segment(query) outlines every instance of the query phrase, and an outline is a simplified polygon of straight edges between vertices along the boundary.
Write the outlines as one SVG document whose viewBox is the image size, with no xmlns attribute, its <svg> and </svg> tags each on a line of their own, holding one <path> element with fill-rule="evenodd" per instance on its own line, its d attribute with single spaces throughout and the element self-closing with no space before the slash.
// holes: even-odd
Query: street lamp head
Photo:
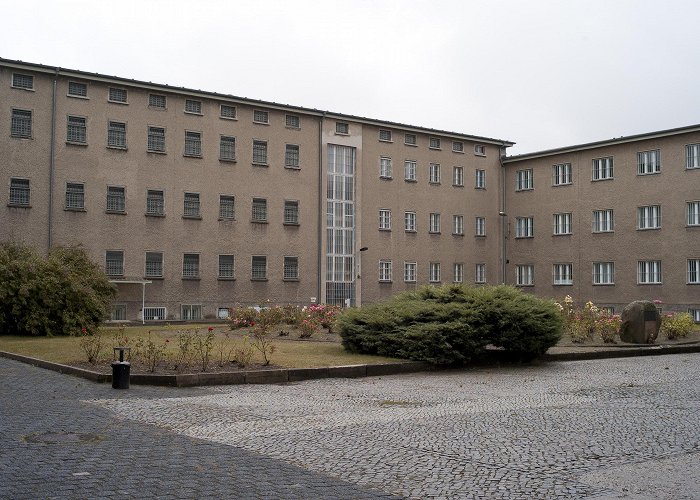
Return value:
<svg viewBox="0 0 700 500">
<path fill-rule="evenodd" d="M 361 247 L 359 250 L 360 252 L 367 251 L 368 249 L 368 247 Z"/>
<path fill-rule="evenodd" d="M 504 217 L 508 215 L 505 212 L 501 211 L 499 211 L 498 214 L 499 216 Z"/>
</svg>

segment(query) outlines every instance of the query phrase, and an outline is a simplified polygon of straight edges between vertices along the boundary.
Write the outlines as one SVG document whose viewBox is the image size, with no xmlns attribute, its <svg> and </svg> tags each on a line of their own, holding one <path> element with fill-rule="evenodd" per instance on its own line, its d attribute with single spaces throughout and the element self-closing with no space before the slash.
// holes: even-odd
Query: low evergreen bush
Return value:
<svg viewBox="0 0 700 500">
<path fill-rule="evenodd" d="M 464 365 L 485 350 L 487 345 L 503 348 L 519 359 L 529 359 L 542 354 L 560 339 L 562 331 L 562 320 L 559 310 L 553 301 L 539 298 L 508 286 L 481 287 L 475 288 L 462 285 L 448 285 L 440 287 L 426 286 L 415 291 L 401 294 L 386 302 L 347 310 L 339 316 L 337 323 L 344 347 L 351 352 L 419 360 L 441 365 Z"/>
</svg>

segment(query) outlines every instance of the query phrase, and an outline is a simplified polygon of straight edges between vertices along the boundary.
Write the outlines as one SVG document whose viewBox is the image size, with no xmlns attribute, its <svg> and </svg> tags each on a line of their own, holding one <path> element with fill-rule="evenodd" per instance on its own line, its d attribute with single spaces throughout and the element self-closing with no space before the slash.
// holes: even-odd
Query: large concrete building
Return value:
<svg viewBox="0 0 700 500">
<path fill-rule="evenodd" d="M 176 320 L 223 316 L 235 305 L 320 302 L 351 305 L 378 301 L 425 283 L 512 283 L 544 296 L 572 295 L 581 302 L 590 299 L 614 309 L 636 298 L 660 298 L 670 309 L 691 311 L 700 321 L 700 239 L 700 127 L 691 127 L 506 158 L 510 141 L 451 132 L 9 60 L 0 60 L 0 181 L 7 187 L 0 191 L 0 241 L 24 241 L 46 252 L 51 246 L 81 243 L 117 284 L 119 292 L 112 319 Z"/>
</svg>

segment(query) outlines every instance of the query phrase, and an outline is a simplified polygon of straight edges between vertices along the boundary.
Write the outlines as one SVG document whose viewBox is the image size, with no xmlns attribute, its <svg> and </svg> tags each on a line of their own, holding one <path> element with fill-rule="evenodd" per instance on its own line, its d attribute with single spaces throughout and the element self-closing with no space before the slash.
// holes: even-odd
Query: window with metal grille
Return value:
<svg viewBox="0 0 700 500">
<path fill-rule="evenodd" d="M 143 312 L 143 319 L 146 321 L 162 321 L 167 319 L 167 309 L 164 307 L 144 307 Z"/>
<path fill-rule="evenodd" d="M 516 284 L 520 286 L 530 286 L 534 285 L 534 265 L 516 265 Z"/>
<path fill-rule="evenodd" d="M 485 231 L 485 218 L 483 217 L 476 217 L 475 220 L 475 236 L 486 236 Z"/>
<path fill-rule="evenodd" d="M 198 304 L 181 304 L 181 320 L 190 321 L 202 320 L 202 306 Z"/>
<path fill-rule="evenodd" d="M 67 183 L 66 188 L 65 209 L 84 210 L 84 184 L 78 183 Z"/>
<path fill-rule="evenodd" d="M 287 144 L 285 148 L 285 167 L 290 168 L 299 168 L 300 164 L 300 146 L 296 145 Z"/>
<path fill-rule="evenodd" d="M 638 175 L 642 175 L 653 174 L 661 172 L 660 150 L 656 150 L 639 152 L 637 154 L 638 172 L 637 170 Z"/>
<path fill-rule="evenodd" d="M 700 225 L 700 201 L 692 201 L 686 203 L 687 226 L 696 226 Z"/>
<path fill-rule="evenodd" d="M 252 256 L 251 269 L 251 280 L 263 280 L 267 279 L 267 256 Z"/>
<path fill-rule="evenodd" d="M 227 161 L 235 161 L 236 157 L 235 152 L 235 147 L 236 141 L 235 137 L 227 136 L 220 136 L 220 160 Z"/>
<path fill-rule="evenodd" d="M 108 93 L 108 99 L 110 102 L 123 103 L 127 103 L 127 90 L 122 88 L 110 87 Z"/>
<path fill-rule="evenodd" d="M 253 142 L 253 158 L 252 163 L 255 165 L 268 165 L 267 154 L 267 141 L 255 140 Z"/>
<path fill-rule="evenodd" d="M 340 122 L 336 122 L 336 134 L 347 135 L 349 134 L 349 125 L 348 123 Z"/>
<path fill-rule="evenodd" d="M 552 166 L 552 185 L 555 186 L 568 185 L 572 184 L 572 168 L 570 163 L 566 163 L 564 164 L 557 164 Z"/>
<path fill-rule="evenodd" d="M 605 158 L 592 159 L 592 181 L 613 179 L 614 174 L 613 167 L 613 157 L 605 157 Z"/>
<path fill-rule="evenodd" d="M 198 278 L 200 275 L 199 265 L 200 263 L 200 258 L 199 254 L 192 254 L 184 253 L 183 256 L 183 265 L 182 276 L 185 278 Z"/>
<path fill-rule="evenodd" d="M 661 228 L 662 217 L 661 206 L 659 205 L 654 205 L 650 206 L 646 206 L 638 207 L 637 212 L 637 229 L 641 230 L 650 229 L 657 229 Z"/>
<path fill-rule="evenodd" d="M 123 251 L 106 251 L 105 269 L 105 273 L 109 276 L 123 276 L 124 272 L 124 256 Z"/>
<path fill-rule="evenodd" d="M 226 320 L 230 319 L 232 311 L 232 308 L 226 307 L 219 307 L 217 310 L 217 318 L 220 319 Z"/>
<path fill-rule="evenodd" d="M 379 260 L 379 282 L 392 282 L 392 260 Z"/>
<path fill-rule="evenodd" d="M 687 284 L 700 284 L 700 259 L 687 259 Z"/>
<path fill-rule="evenodd" d="M 197 132 L 186 131 L 185 136 L 185 156 L 201 157 L 202 153 L 202 146 L 201 133 Z"/>
<path fill-rule="evenodd" d="M 661 261 L 651 260 L 649 261 L 638 261 L 638 267 L 637 271 L 638 279 L 638 284 L 662 284 L 661 267 Z"/>
<path fill-rule="evenodd" d="M 410 160 L 405 160 L 404 165 L 404 179 L 407 181 L 412 181 L 412 182 L 417 180 L 417 171 L 416 173 L 417 168 L 416 161 Z"/>
<path fill-rule="evenodd" d="M 454 263 L 453 268 L 453 282 L 456 283 L 462 283 L 464 280 L 464 264 L 462 263 Z"/>
<path fill-rule="evenodd" d="M 164 215 L 164 192 L 160 190 L 147 190 L 146 210 L 146 214 L 149 215 L 161 216 Z"/>
<path fill-rule="evenodd" d="M 453 185 L 456 186 L 463 186 L 464 184 L 464 168 L 460 166 L 457 166 L 453 167 Z"/>
<path fill-rule="evenodd" d="M 220 107 L 220 116 L 221 118 L 230 119 L 235 119 L 237 111 L 236 106 L 221 104 Z"/>
<path fill-rule="evenodd" d="M 614 262 L 593 262 L 593 279 L 592 283 L 595 285 L 610 285 L 614 284 Z"/>
<path fill-rule="evenodd" d="M 691 169 L 700 168 L 700 144 L 691 144 L 686 146 L 686 169 Z"/>
<path fill-rule="evenodd" d="M 252 222 L 267 222 L 267 200 L 262 198 L 254 198 L 252 204 Z"/>
<path fill-rule="evenodd" d="M 234 255 L 219 255 L 218 270 L 218 277 L 222 279 L 234 279 Z"/>
<path fill-rule="evenodd" d="M 185 192 L 184 195 L 184 211 L 183 213 L 184 217 L 200 217 L 200 197 L 199 193 L 189 193 Z"/>
<path fill-rule="evenodd" d="M 379 166 L 379 172 L 380 178 L 385 178 L 390 179 L 392 176 L 392 161 L 390 157 L 380 157 Z"/>
<path fill-rule="evenodd" d="M 475 188 L 478 189 L 485 189 L 485 170 L 480 169 L 476 169 L 475 172 Z"/>
<path fill-rule="evenodd" d="M 599 210 L 593 211 L 593 232 L 611 232 L 614 230 L 614 226 L 613 209 L 607 209 L 605 210 Z"/>
<path fill-rule="evenodd" d="M 404 282 L 416 282 L 416 278 L 417 264 L 416 262 L 404 262 Z"/>
<path fill-rule="evenodd" d="M 253 115 L 253 120 L 255 123 L 268 124 L 269 124 L 269 114 L 267 111 L 259 110 L 254 110 Z"/>
<path fill-rule="evenodd" d="M 431 163 L 429 167 L 429 182 L 433 184 L 439 184 L 440 182 L 440 165 L 438 164 Z"/>
<path fill-rule="evenodd" d="M 11 128 L 11 136 L 18 138 L 32 138 L 32 112 L 27 110 L 12 109 Z"/>
<path fill-rule="evenodd" d="M 464 216 L 462 215 L 453 215 L 453 234 L 458 235 L 463 235 L 464 233 Z"/>
<path fill-rule="evenodd" d="M 429 281 L 432 282 L 440 282 L 441 278 L 440 273 L 440 263 L 438 262 L 430 262 L 429 265 Z"/>
<path fill-rule="evenodd" d="M 108 121 L 108 146 L 111 147 L 125 149 L 126 147 L 126 124 L 120 122 Z"/>
<path fill-rule="evenodd" d="M 407 145 L 412 146 L 416 146 L 417 144 L 417 136 L 414 134 L 407 133 L 405 134 L 404 135 L 404 143 Z"/>
<path fill-rule="evenodd" d="M 233 220 L 235 217 L 235 200 L 234 196 L 224 195 L 220 195 L 219 206 L 219 219 L 226 220 Z"/>
<path fill-rule="evenodd" d="M 163 252 L 146 252 L 145 259 L 145 277 L 150 278 L 159 278 L 163 277 Z"/>
<path fill-rule="evenodd" d="M 68 116 L 67 123 L 67 142 L 72 143 L 84 144 L 87 143 L 86 130 L 86 118 L 74 116 Z"/>
<path fill-rule="evenodd" d="M 516 238 L 529 238 L 534 236 L 534 217 L 516 217 Z"/>
<path fill-rule="evenodd" d="M 441 218 L 440 213 L 430 213 L 429 218 L 429 232 L 432 233 L 440 233 L 440 220 Z"/>
<path fill-rule="evenodd" d="M 107 212 L 124 213 L 125 211 L 125 187 L 119 187 L 109 186 L 107 192 Z"/>
<path fill-rule="evenodd" d="M 149 106 L 153 108 L 160 109 L 165 109 L 167 104 L 167 99 L 165 95 L 155 94 L 149 94 Z"/>
<path fill-rule="evenodd" d="M 486 281 L 486 264 L 482 263 L 479 263 L 475 265 L 475 283 L 485 283 Z"/>
<path fill-rule="evenodd" d="M 31 75 L 21 74 L 17 73 L 13 73 L 12 78 L 12 87 L 22 89 L 29 90 L 33 90 L 33 76 Z"/>
<path fill-rule="evenodd" d="M 127 308 L 125 304 L 113 304 L 111 308 L 110 317 L 110 321 L 127 321 Z"/>
<path fill-rule="evenodd" d="M 432 149 L 440 149 L 441 147 L 441 141 L 439 138 L 431 137 L 429 139 L 429 148 Z"/>
<path fill-rule="evenodd" d="M 15 206 L 30 206 L 30 181 L 26 179 L 11 178 L 10 185 L 10 193 L 9 204 Z"/>
<path fill-rule="evenodd" d="M 558 213 L 553 215 L 553 235 L 567 235 L 572 234 L 572 213 Z"/>
<path fill-rule="evenodd" d="M 283 216 L 284 224 L 291 225 L 299 225 L 299 202 L 291 200 L 285 200 L 284 205 L 284 212 Z"/>
<path fill-rule="evenodd" d="M 299 129 L 300 127 L 300 116 L 296 115 L 287 114 L 285 117 L 285 123 L 286 127 L 290 128 Z"/>
<path fill-rule="evenodd" d="M 148 127 L 148 133 L 147 150 L 151 152 L 165 152 L 165 129 L 160 127 Z"/>
<path fill-rule="evenodd" d="M 464 152 L 464 143 L 460 141 L 452 141 L 452 150 L 453 152 L 462 153 Z"/>
<path fill-rule="evenodd" d="M 485 146 L 483 145 L 475 145 L 474 148 L 474 153 L 479 156 L 484 156 L 486 155 L 485 150 Z"/>
<path fill-rule="evenodd" d="M 414 212 L 405 212 L 405 216 L 404 220 L 405 224 L 405 231 L 410 232 L 415 232 L 416 230 L 416 213 Z"/>
<path fill-rule="evenodd" d="M 186 99 L 185 104 L 185 112 L 195 114 L 202 114 L 202 101 L 196 100 Z"/>
<path fill-rule="evenodd" d="M 382 141 L 387 142 L 391 142 L 392 140 L 392 132 L 389 130 L 379 130 L 379 140 Z"/>
<path fill-rule="evenodd" d="M 569 263 L 564 264 L 553 264 L 553 285 L 573 285 L 573 265 Z"/>
<path fill-rule="evenodd" d="M 516 191 L 531 190 L 534 188 L 533 175 L 532 169 L 527 169 L 523 170 L 518 170 L 516 173 Z"/>
<path fill-rule="evenodd" d="M 87 84 L 79 82 L 69 82 L 68 87 L 68 95 L 74 97 L 87 97 Z"/>
<path fill-rule="evenodd" d="M 299 274 L 298 257 L 292 256 L 284 256 L 283 275 L 283 279 L 288 280 L 296 280 L 299 278 Z"/>
<path fill-rule="evenodd" d="M 387 209 L 379 209 L 379 230 L 391 230 L 391 210 Z"/>
</svg>

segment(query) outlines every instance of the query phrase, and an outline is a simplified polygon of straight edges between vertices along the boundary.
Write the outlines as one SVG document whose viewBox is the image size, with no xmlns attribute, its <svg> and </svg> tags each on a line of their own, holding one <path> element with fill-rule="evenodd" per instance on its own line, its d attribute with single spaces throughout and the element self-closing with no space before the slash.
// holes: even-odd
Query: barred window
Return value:
<svg viewBox="0 0 700 500">
<path fill-rule="evenodd" d="M 106 251 L 105 269 L 105 273 L 109 276 L 123 276 L 124 272 L 124 256 L 123 251 Z"/>
<path fill-rule="evenodd" d="M 656 150 L 639 152 L 637 153 L 638 167 L 637 175 L 643 175 L 659 173 L 661 170 L 660 150 Z"/>
<path fill-rule="evenodd" d="M 267 222 L 267 200 L 262 198 L 254 198 L 252 204 L 252 222 Z"/>
<path fill-rule="evenodd" d="M 219 255 L 218 272 L 218 277 L 222 279 L 234 279 L 234 255 Z"/>
<path fill-rule="evenodd" d="M 11 178 L 10 187 L 10 193 L 9 204 L 16 206 L 30 206 L 30 181 L 26 179 Z"/>
<path fill-rule="evenodd" d="M 516 217 L 516 238 L 529 238 L 534 236 L 534 217 Z"/>
<path fill-rule="evenodd" d="M 233 220 L 235 217 L 235 197 L 228 195 L 220 195 L 219 204 L 219 219 L 226 220 Z"/>
<path fill-rule="evenodd" d="M 202 102 L 198 100 L 186 99 L 185 104 L 185 112 L 188 113 L 198 114 L 202 114 Z"/>
<path fill-rule="evenodd" d="M 479 263 L 475 265 L 475 283 L 485 283 L 486 281 L 486 264 L 482 263 Z"/>
<path fill-rule="evenodd" d="M 125 187 L 119 187 L 109 186 L 107 192 L 107 212 L 121 213 L 125 212 Z"/>
<path fill-rule="evenodd" d="M 485 189 L 485 170 L 480 169 L 476 169 L 475 172 L 475 188 L 478 189 Z"/>
<path fill-rule="evenodd" d="M 299 276 L 298 257 L 294 256 L 284 256 L 283 279 L 288 280 L 298 280 Z"/>
<path fill-rule="evenodd" d="M 392 178 L 392 161 L 390 157 L 380 157 L 379 166 L 379 174 L 380 178 Z"/>
<path fill-rule="evenodd" d="M 33 76 L 31 75 L 21 74 L 17 73 L 13 73 L 12 78 L 12 87 L 22 89 L 29 90 L 33 90 Z"/>
<path fill-rule="evenodd" d="M 75 82 L 70 81 L 68 85 L 68 95 L 75 97 L 87 97 L 87 83 Z"/>
<path fill-rule="evenodd" d="M 251 280 L 267 280 L 267 256 L 252 256 L 251 269 Z"/>
<path fill-rule="evenodd" d="M 268 165 L 267 150 L 267 141 L 255 140 L 253 142 L 253 158 L 252 163 L 256 165 Z"/>
<path fill-rule="evenodd" d="M 700 259 L 687 259 L 687 284 L 700 284 Z"/>
<path fill-rule="evenodd" d="M 184 217 L 200 217 L 200 195 L 197 193 L 189 193 L 185 192 L 184 195 L 184 211 L 183 213 Z"/>
<path fill-rule="evenodd" d="M 569 263 L 565 264 L 553 264 L 553 285 L 573 285 L 573 265 Z"/>
<path fill-rule="evenodd" d="M 638 284 L 662 284 L 661 267 L 661 261 L 638 261 Z"/>
<path fill-rule="evenodd" d="M 147 190 L 146 215 L 153 215 L 160 216 L 164 215 L 164 192 L 160 190 Z"/>
<path fill-rule="evenodd" d="M 146 252 L 145 265 L 145 277 L 150 278 L 159 278 L 163 277 L 163 252 Z"/>
<path fill-rule="evenodd" d="M 127 321 L 127 308 L 125 304 L 113 304 L 111 308 L 110 317 L 110 321 Z"/>
<path fill-rule="evenodd" d="M 151 152 L 165 152 L 165 129 L 160 127 L 148 127 L 148 135 L 147 150 Z"/>
<path fill-rule="evenodd" d="M 74 116 L 68 116 L 67 123 L 67 141 L 71 143 L 76 143 L 83 144 L 87 143 L 86 130 L 86 118 Z"/>
<path fill-rule="evenodd" d="M 637 229 L 641 230 L 648 229 L 657 229 L 661 228 L 662 213 L 660 205 L 653 205 L 651 206 L 646 206 L 638 207 L 637 212 Z"/>
<path fill-rule="evenodd" d="M 387 209 L 379 209 L 379 230 L 391 230 L 391 210 Z"/>
<path fill-rule="evenodd" d="M 464 152 L 464 143 L 460 141 L 452 141 L 452 150 L 453 152 L 462 153 Z"/>
<path fill-rule="evenodd" d="M 160 109 L 166 109 L 167 99 L 165 95 L 155 94 L 149 94 L 149 106 L 153 108 Z"/>
<path fill-rule="evenodd" d="M 118 88 L 110 87 L 108 93 L 108 99 L 110 102 L 123 103 L 127 103 L 127 90 L 122 88 Z"/>
<path fill-rule="evenodd" d="M 572 184 L 572 168 L 570 163 L 563 164 L 559 164 L 553 165 L 552 170 L 552 185 L 555 186 L 567 185 Z"/>
<path fill-rule="evenodd" d="M 287 114 L 285 117 L 285 123 L 286 127 L 290 128 L 299 129 L 300 127 L 300 117 L 297 115 Z"/>
<path fill-rule="evenodd" d="M 197 132 L 186 131 L 185 136 L 185 156 L 200 157 L 202 156 L 202 142 L 201 133 Z"/>
<path fill-rule="evenodd" d="M 407 181 L 417 181 L 416 165 L 416 161 L 410 160 L 405 160 L 404 165 L 404 179 Z"/>
<path fill-rule="evenodd" d="M 220 136 L 220 160 L 227 161 L 235 161 L 236 157 L 235 150 L 236 141 L 235 137 L 227 136 Z"/>
<path fill-rule="evenodd" d="M 199 278 L 200 274 L 200 258 L 199 254 L 192 254 L 184 253 L 183 256 L 183 265 L 182 274 L 183 278 Z"/>
<path fill-rule="evenodd" d="M 430 137 L 429 142 L 429 148 L 432 149 L 440 149 L 441 147 L 441 142 L 440 138 Z"/>
<path fill-rule="evenodd" d="M 520 286 L 530 286 L 534 285 L 534 265 L 516 265 L 516 284 Z"/>
<path fill-rule="evenodd" d="M 412 283 L 416 282 L 417 266 L 417 262 L 404 262 L 404 281 L 407 282 Z"/>
<path fill-rule="evenodd" d="M 486 155 L 485 150 L 485 146 L 483 145 L 475 145 L 474 148 L 474 153 L 479 156 L 484 156 Z"/>
<path fill-rule="evenodd" d="M 567 235 L 572 234 L 572 213 L 558 213 L 553 215 L 553 235 Z"/>
<path fill-rule="evenodd" d="M 406 145 L 415 146 L 417 145 L 417 136 L 414 134 L 413 134 L 408 133 L 404 134 L 404 142 Z"/>
<path fill-rule="evenodd" d="M 593 211 L 593 232 L 610 232 L 614 231 L 614 226 L 613 209 L 607 209 L 605 210 L 599 210 Z"/>
<path fill-rule="evenodd" d="M 340 122 L 336 122 L 336 134 L 347 135 L 349 134 L 349 125 L 348 123 Z"/>
<path fill-rule="evenodd" d="M 84 184 L 80 183 L 67 183 L 66 188 L 65 209 L 84 210 Z"/>
<path fill-rule="evenodd" d="M 120 122 L 108 121 L 108 147 L 120 148 L 125 149 L 126 147 L 126 124 Z"/>
<path fill-rule="evenodd" d="M 300 164 L 300 149 L 298 145 L 287 144 L 285 148 L 285 167 L 292 168 L 299 168 Z"/>
<path fill-rule="evenodd" d="M 382 141 L 387 142 L 391 142 L 392 140 L 392 132 L 389 130 L 379 130 L 379 140 Z"/>
<path fill-rule="evenodd" d="M 202 320 L 202 306 L 195 304 L 181 304 L 181 320 Z"/>
<path fill-rule="evenodd" d="M 11 128 L 11 136 L 18 138 L 32 138 L 32 111 L 16 109 L 12 109 Z"/>
<path fill-rule="evenodd" d="M 441 281 L 440 270 L 440 262 L 429 262 L 429 282 L 437 283 Z"/>
<path fill-rule="evenodd" d="M 613 164 L 613 157 L 606 157 L 604 158 L 592 159 L 592 181 L 602 180 L 613 179 L 614 175 Z"/>
<path fill-rule="evenodd" d="M 230 119 L 235 119 L 237 115 L 237 110 L 235 106 L 222 104 L 220 106 L 220 116 L 221 118 Z"/>
<path fill-rule="evenodd" d="M 379 260 L 379 282 L 392 282 L 392 260 Z"/>
<path fill-rule="evenodd" d="M 291 225 L 299 225 L 299 201 L 285 200 L 284 205 L 284 212 L 283 216 L 284 224 Z"/>
<path fill-rule="evenodd" d="M 454 167 L 453 168 L 453 185 L 456 186 L 464 186 L 464 168 L 460 166 L 456 166 Z"/>
<path fill-rule="evenodd" d="M 593 262 L 593 285 L 610 285 L 614 284 L 614 262 Z"/>
<path fill-rule="evenodd" d="M 254 110 L 253 115 L 253 121 L 256 123 L 269 124 L 269 114 L 267 111 L 259 110 Z"/>
</svg>

